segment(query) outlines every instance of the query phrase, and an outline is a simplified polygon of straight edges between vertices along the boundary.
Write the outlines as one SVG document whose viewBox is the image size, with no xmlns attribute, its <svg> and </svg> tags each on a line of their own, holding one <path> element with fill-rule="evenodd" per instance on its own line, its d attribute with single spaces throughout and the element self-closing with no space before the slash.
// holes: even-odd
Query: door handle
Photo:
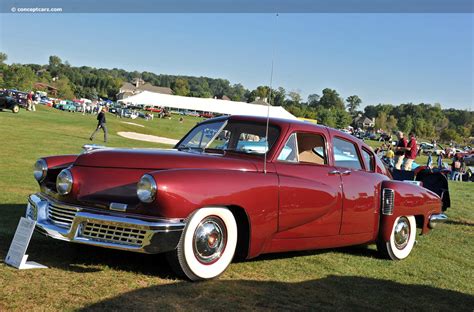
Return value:
<svg viewBox="0 0 474 312">
<path fill-rule="evenodd" d="M 351 170 L 346 170 L 342 172 L 341 171 L 341 175 L 350 175 L 351 174 Z"/>
<path fill-rule="evenodd" d="M 333 175 L 340 174 L 340 171 L 337 170 L 333 170 L 328 172 L 329 175 Z"/>
</svg>

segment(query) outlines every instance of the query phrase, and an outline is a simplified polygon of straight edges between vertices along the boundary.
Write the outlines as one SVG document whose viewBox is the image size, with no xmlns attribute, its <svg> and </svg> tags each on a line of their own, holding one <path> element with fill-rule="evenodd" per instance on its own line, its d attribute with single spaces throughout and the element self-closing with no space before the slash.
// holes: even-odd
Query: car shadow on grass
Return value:
<svg viewBox="0 0 474 312">
<path fill-rule="evenodd" d="M 65 242 L 52 239 L 35 232 L 32 237 L 27 252 L 30 259 L 52 268 L 56 268 L 68 271 L 83 273 L 101 271 L 103 267 L 143 274 L 151 275 L 163 278 L 176 278 L 172 270 L 165 259 L 164 255 L 149 255 L 130 252 L 107 249 L 97 247 Z M 0 206 L 0 213 L 3 215 L 0 219 L 0 259 L 5 259 L 19 221 L 25 212 L 25 204 L 4 204 Z"/>
<path fill-rule="evenodd" d="M 110 298 L 83 308 L 81 311 L 112 311 L 119 310 L 142 311 L 171 310 L 186 310 L 194 311 L 207 310 L 311 310 L 347 310 L 354 311 L 379 310 L 418 310 L 429 311 L 438 310 L 471 311 L 474 306 L 474 297 L 469 295 L 454 291 L 441 289 L 423 285 L 410 285 L 384 280 L 353 276 L 337 276 L 331 275 L 321 279 L 298 282 L 259 281 L 247 280 L 215 280 L 199 283 L 182 282 L 155 286 L 139 289 Z"/>
<path fill-rule="evenodd" d="M 27 251 L 31 259 L 47 266 L 69 271 L 81 273 L 101 271 L 104 267 L 131 272 L 156 276 L 163 278 L 177 278 L 166 260 L 165 254 L 149 255 L 103 248 L 73 243 L 64 242 L 45 237 L 39 233 L 34 233 Z M 304 256 L 311 256 L 333 252 L 341 253 L 370 258 L 378 257 L 377 252 L 364 246 L 353 246 L 344 248 L 290 252 L 284 253 L 266 254 L 250 260 L 240 259 L 234 259 L 234 262 L 242 262 L 287 259 Z M 0 242 L 5 242 L 0 245 L 0 260 L 5 258 L 19 220 L 24 214 L 25 204 L 0 205 L 0 211 L 4 217 L 0 221 Z"/>
<path fill-rule="evenodd" d="M 448 220 L 444 222 L 447 224 L 453 225 L 470 226 L 474 226 L 474 223 L 469 221 L 455 220 Z"/>
</svg>

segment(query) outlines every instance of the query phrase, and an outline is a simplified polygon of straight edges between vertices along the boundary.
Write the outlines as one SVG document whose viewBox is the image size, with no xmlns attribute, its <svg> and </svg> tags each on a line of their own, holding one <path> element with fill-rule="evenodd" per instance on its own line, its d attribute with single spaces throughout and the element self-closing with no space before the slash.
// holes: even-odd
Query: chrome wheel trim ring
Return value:
<svg viewBox="0 0 474 312">
<path fill-rule="evenodd" d="M 211 264 L 219 260 L 224 251 L 227 241 L 227 233 L 225 223 L 218 216 L 208 216 L 202 220 L 196 228 L 193 237 L 193 250 L 195 258 L 202 264 Z"/>
<path fill-rule="evenodd" d="M 402 250 L 406 247 L 409 241 L 410 235 L 410 225 L 408 219 L 405 217 L 400 217 L 397 222 L 397 223 L 394 227 L 394 244 L 397 249 Z"/>
</svg>

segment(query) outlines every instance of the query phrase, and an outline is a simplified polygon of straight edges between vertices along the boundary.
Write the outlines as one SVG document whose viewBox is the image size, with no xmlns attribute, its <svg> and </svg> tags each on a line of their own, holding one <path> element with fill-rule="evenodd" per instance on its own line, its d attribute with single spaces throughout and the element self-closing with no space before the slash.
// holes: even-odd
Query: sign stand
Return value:
<svg viewBox="0 0 474 312">
<path fill-rule="evenodd" d="M 22 217 L 19 223 L 6 258 L 5 263 L 17 268 L 18 269 L 27 269 L 44 268 L 48 267 L 32 261 L 27 261 L 28 255 L 25 254 L 32 236 L 36 223 L 36 221 L 25 219 L 27 218 Z"/>
</svg>

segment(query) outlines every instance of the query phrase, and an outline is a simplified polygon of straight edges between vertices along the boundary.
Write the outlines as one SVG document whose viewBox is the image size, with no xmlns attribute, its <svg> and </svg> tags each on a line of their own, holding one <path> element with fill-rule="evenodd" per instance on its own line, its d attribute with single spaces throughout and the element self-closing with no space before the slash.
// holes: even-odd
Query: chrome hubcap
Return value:
<svg viewBox="0 0 474 312">
<path fill-rule="evenodd" d="M 203 264 L 210 264 L 218 260 L 221 256 L 225 248 L 227 240 L 227 235 L 224 223 L 221 219 L 215 216 L 209 216 L 202 220 L 200 224 L 196 228 L 193 239 L 193 249 L 196 259 Z"/>
<path fill-rule="evenodd" d="M 400 217 L 397 223 L 394 228 L 394 242 L 397 249 L 401 250 L 407 246 L 410 235 L 410 228 L 408 219 L 405 217 Z"/>
</svg>

